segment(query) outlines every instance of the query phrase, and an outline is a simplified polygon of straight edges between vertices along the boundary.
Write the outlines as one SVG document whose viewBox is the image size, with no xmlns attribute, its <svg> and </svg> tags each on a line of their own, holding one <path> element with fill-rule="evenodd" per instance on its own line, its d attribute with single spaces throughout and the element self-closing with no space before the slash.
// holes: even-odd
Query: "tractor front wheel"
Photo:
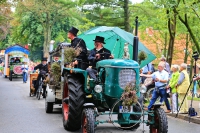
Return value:
<svg viewBox="0 0 200 133">
<path fill-rule="evenodd" d="M 82 133 L 94 133 L 95 127 L 95 122 L 94 109 L 90 108 L 85 108 L 82 113 Z"/>
<path fill-rule="evenodd" d="M 66 94 L 64 98 L 68 97 L 68 103 L 63 102 L 63 125 L 66 130 L 75 131 L 80 129 L 81 127 L 81 117 L 84 101 L 85 103 L 85 95 L 83 89 L 83 81 L 80 77 L 71 75 L 68 75 L 67 78 L 67 80 L 65 84 L 64 90 L 65 94 Z"/>
<path fill-rule="evenodd" d="M 152 126 L 151 124 L 149 128 L 150 129 L 150 133 L 167 133 L 168 131 L 168 123 L 167 118 L 165 112 L 162 108 L 156 108 L 154 114 L 154 118 L 155 122 Z"/>
</svg>

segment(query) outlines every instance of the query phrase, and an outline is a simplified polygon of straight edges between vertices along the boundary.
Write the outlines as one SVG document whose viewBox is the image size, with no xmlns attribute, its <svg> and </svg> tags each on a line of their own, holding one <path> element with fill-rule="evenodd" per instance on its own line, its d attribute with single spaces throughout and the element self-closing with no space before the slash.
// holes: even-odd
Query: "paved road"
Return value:
<svg viewBox="0 0 200 133">
<path fill-rule="evenodd" d="M 44 108 L 45 102 L 44 104 L 44 99 L 38 100 L 34 97 L 29 97 L 29 83 L 23 84 L 21 79 L 13 79 L 12 82 L 7 79 L 0 77 L 0 133 L 71 133 L 63 129 L 62 122 L 62 116 L 61 107 L 57 105 L 55 106 L 54 113 L 50 114 L 46 114 Z M 200 126 L 196 124 L 186 122 L 182 120 L 176 119 L 168 116 L 169 124 L 169 133 L 179 133 L 177 132 L 186 133 L 190 132 L 195 133 L 200 132 Z M 110 124 L 102 124 L 97 127 L 96 133 L 134 133 L 131 131 L 125 131 L 119 130 L 114 127 Z M 134 131 L 136 133 L 142 133 L 142 126 L 136 131 Z M 145 126 L 145 132 L 148 133 L 148 127 Z M 105 116 L 101 119 L 106 119 Z"/>
</svg>

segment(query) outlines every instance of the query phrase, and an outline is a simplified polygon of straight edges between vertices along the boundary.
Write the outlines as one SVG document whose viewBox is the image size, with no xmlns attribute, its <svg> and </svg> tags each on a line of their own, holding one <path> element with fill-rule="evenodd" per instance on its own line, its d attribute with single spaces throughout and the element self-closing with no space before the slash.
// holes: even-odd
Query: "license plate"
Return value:
<svg viewBox="0 0 200 133">
<path fill-rule="evenodd" d="M 119 106 L 119 113 L 126 113 L 133 112 L 133 106 Z"/>
</svg>

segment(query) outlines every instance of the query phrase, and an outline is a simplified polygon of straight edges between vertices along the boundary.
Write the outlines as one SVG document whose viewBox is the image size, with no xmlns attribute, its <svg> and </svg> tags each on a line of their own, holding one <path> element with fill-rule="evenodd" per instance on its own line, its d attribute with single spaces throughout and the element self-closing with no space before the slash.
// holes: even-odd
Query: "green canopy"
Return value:
<svg viewBox="0 0 200 133">
<path fill-rule="evenodd" d="M 86 43 L 88 49 L 90 50 L 94 48 L 94 40 L 96 36 L 101 36 L 105 38 L 105 42 L 104 47 L 110 50 L 112 54 L 113 54 L 115 59 L 120 58 L 120 60 L 123 56 L 124 49 L 124 45 L 125 43 L 129 43 L 129 51 L 131 59 L 132 59 L 133 51 L 133 41 L 134 35 L 121 29 L 117 27 L 113 27 L 101 26 L 99 27 L 95 27 L 79 35 L 79 37 L 83 39 Z M 141 68 L 147 64 L 155 59 L 157 57 L 140 42 L 139 43 L 139 49 L 138 54 L 140 51 L 144 51 L 147 55 L 147 59 L 141 62 L 140 66 Z"/>
</svg>

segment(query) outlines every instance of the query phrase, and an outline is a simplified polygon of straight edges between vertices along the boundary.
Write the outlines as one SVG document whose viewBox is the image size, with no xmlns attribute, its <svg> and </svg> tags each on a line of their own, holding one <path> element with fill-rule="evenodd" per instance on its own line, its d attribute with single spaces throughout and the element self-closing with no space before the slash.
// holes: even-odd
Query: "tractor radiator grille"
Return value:
<svg viewBox="0 0 200 133">
<path fill-rule="evenodd" d="M 132 69 L 122 69 L 121 71 L 120 69 L 119 76 L 119 86 L 123 89 L 125 89 L 126 86 L 131 83 L 134 88 L 136 81 L 136 74 L 134 70 Z"/>
</svg>

